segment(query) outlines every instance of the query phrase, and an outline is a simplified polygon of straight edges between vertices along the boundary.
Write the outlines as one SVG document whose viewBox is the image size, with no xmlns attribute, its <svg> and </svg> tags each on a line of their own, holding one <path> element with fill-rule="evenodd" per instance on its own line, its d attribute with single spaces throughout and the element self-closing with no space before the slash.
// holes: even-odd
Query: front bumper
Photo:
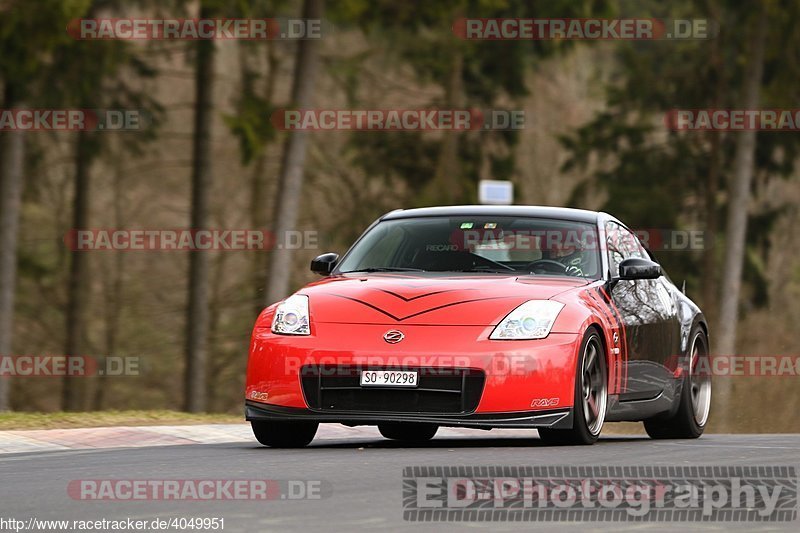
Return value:
<svg viewBox="0 0 800 533">
<path fill-rule="evenodd" d="M 503 428 L 541 428 L 568 429 L 572 427 L 573 419 L 573 408 L 537 411 L 454 415 L 408 413 L 328 412 L 266 404 L 247 400 L 245 404 L 245 416 L 247 421 L 302 421 L 324 423 L 339 423 L 350 426 L 363 425 L 375 425 L 386 422 L 405 422 L 428 423 L 446 427 L 459 427 L 480 429 Z"/>
<path fill-rule="evenodd" d="M 391 326 L 376 324 L 315 323 L 311 336 L 299 337 L 273 334 L 266 328 L 255 330 L 251 344 L 245 394 L 248 401 L 256 400 L 253 404 L 313 411 L 321 416 L 330 414 L 335 419 L 343 419 L 342 412 L 351 410 L 337 408 L 335 413 L 315 408 L 314 398 L 304 394 L 302 369 L 311 366 L 401 369 L 421 368 L 444 369 L 467 368 L 483 373 L 485 380 L 475 406 L 471 404 L 467 412 L 453 413 L 451 408 L 438 412 L 424 412 L 416 406 L 398 410 L 406 413 L 382 412 L 381 417 L 393 416 L 438 418 L 444 414 L 444 420 L 467 420 L 467 416 L 492 415 L 501 420 L 508 419 L 527 421 L 527 427 L 539 427 L 532 420 L 540 414 L 546 414 L 555 409 L 563 412 L 573 405 L 576 358 L 581 337 L 572 333 L 551 333 L 545 340 L 499 341 L 487 339 L 493 328 L 480 326 L 435 326 L 413 325 Z M 387 344 L 382 337 L 388 329 L 400 329 L 406 337 L 400 344 Z M 352 411 L 370 418 L 370 414 L 363 407 Z M 495 428 L 500 424 L 486 424 Z"/>
</svg>

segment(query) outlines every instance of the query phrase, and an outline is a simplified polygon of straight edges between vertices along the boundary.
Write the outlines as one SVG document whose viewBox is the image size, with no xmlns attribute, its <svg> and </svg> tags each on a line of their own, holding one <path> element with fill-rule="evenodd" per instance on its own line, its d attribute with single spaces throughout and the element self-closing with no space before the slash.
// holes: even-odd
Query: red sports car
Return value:
<svg viewBox="0 0 800 533">
<path fill-rule="evenodd" d="M 606 421 L 642 421 L 653 438 L 696 438 L 703 432 L 710 411 L 711 379 L 694 370 L 709 353 L 708 328 L 701 310 L 672 283 L 651 254 L 625 225 L 607 213 L 561 208 L 518 206 L 455 206 L 392 211 L 373 223 L 342 258 L 332 252 L 313 259 L 311 269 L 324 277 L 261 312 L 252 335 L 246 382 L 246 415 L 259 442 L 269 446 L 294 447 L 310 444 L 320 423 L 377 426 L 384 437 L 412 442 L 430 440 L 440 426 L 475 428 L 536 428 L 541 438 L 552 443 L 595 443 Z"/>
</svg>

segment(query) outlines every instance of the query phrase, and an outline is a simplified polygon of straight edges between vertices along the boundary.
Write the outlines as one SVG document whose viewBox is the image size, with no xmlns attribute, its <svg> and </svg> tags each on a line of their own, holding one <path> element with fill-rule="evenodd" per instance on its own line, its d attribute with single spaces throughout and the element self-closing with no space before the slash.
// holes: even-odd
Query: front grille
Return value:
<svg viewBox="0 0 800 533">
<path fill-rule="evenodd" d="M 310 408 L 325 411 L 459 414 L 472 412 L 476 409 L 482 393 L 485 379 L 484 372 L 476 369 L 452 368 L 387 368 L 347 366 L 313 366 L 301 367 L 301 381 L 304 395 Z M 367 370 L 415 370 L 419 372 L 417 387 L 360 387 L 360 371 Z"/>
</svg>

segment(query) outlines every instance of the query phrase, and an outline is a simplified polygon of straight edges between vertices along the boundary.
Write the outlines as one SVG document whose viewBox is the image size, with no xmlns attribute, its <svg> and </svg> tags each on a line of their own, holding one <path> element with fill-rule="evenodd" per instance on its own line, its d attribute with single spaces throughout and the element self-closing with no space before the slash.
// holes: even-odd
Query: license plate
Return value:
<svg viewBox="0 0 800 533">
<path fill-rule="evenodd" d="M 418 371 L 370 370 L 361 371 L 360 386 L 412 387 L 418 386 Z"/>
</svg>

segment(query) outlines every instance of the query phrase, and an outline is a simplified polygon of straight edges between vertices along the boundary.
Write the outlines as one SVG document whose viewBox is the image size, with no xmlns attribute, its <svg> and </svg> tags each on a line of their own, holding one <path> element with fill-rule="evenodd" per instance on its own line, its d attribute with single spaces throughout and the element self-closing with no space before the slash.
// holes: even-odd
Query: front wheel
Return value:
<svg viewBox="0 0 800 533">
<path fill-rule="evenodd" d="M 319 423 L 312 422 L 254 421 L 251 424 L 253 432 L 257 440 L 262 444 L 266 446 L 278 448 L 299 448 L 308 445 L 313 439 L 317 431 Z"/>
<path fill-rule="evenodd" d="M 684 374 L 679 406 L 674 415 L 668 419 L 657 418 L 644 421 L 644 427 L 649 436 L 654 439 L 677 439 L 698 438 L 704 431 L 709 416 L 711 400 L 711 380 L 707 370 L 709 353 L 708 342 L 705 332 L 697 325 L 691 334 L 692 342 L 689 354 L 687 370 Z"/>
<path fill-rule="evenodd" d="M 550 444 L 593 444 L 598 438 L 602 429 L 606 413 L 608 397 L 606 361 L 605 350 L 598 331 L 593 328 L 587 331 L 582 342 L 576 367 L 575 390 L 573 413 L 573 429 L 558 429 L 542 428 L 538 430 L 541 439 Z"/>
<path fill-rule="evenodd" d="M 377 425 L 379 430 L 384 438 L 412 443 L 422 443 L 430 440 L 434 437 L 438 430 L 438 426 L 433 424 L 417 423 L 385 423 Z"/>
</svg>

